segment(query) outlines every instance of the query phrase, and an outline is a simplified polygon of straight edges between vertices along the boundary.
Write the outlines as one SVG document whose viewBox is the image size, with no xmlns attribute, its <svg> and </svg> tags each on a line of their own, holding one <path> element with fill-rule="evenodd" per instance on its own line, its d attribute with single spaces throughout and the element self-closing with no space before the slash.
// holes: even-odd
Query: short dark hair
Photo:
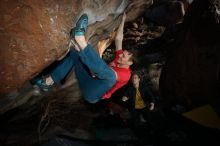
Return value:
<svg viewBox="0 0 220 146">
<path fill-rule="evenodd" d="M 131 49 L 127 50 L 127 51 L 132 54 L 130 58 L 129 57 L 129 61 L 132 61 L 134 65 L 136 62 L 137 64 L 137 51 L 133 49 Z"/>
<path fill-rule="evenodd" d="M 132 76 L 137 75 L 141 80 L 142 77 L 140 71 L 134 70 L 136 71 L 132 71 Z"/>
</svg>

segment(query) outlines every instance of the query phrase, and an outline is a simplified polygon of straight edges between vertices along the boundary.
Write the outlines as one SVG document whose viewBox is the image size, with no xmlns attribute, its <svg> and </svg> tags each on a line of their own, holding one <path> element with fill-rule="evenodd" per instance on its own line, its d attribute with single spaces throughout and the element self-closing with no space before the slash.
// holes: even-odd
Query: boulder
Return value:
<svg viewBox="0 0 220 146">
<path fill-rule="evenodd" d="M 24 0 L 21 1 L 17 0 L 4 0 L 0 2 L 0 16 L 1 20 L 0 25 L 0 41 L 1 45 L 0 52 L 0 72 L 1 76 L 0 85 L 0 92 L 1 98 L 5 94 L 9 93 L 23 86 L 25 82 L 29 80 L 39 73 L 45 68 L 64 54 L 68 48 L 69 42 L 69 34 L 71 29 L 75 24 L 78 19 L 83 13 L 87 13 L 89 17 L 89 28 L 86 36 L 91 44 L 96 45 L 100 39 L 104 39 L 110 35 L 118 26 L 120 21 L 120 15 L 126 10 L 128 18 L 127 21 L 130 21 L 136 18 L 148 7 L 152 4 L 152 0 L 138 0 L 134 1 L 126 0 L 94 0 L 90 1 L 84 0 L 79 0 L 75 1 L 71 0 L 62 1 L 56 0 L 48 0 L 44 1 L 32 0 L 34 1 Z"/>
</svg>

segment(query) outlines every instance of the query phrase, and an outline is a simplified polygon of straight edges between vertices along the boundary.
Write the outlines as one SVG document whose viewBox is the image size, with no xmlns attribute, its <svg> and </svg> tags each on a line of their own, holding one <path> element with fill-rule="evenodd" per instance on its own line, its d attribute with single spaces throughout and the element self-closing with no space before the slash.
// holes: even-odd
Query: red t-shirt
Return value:
<svg viewBox="0 0 220 146">
<path fill-rule="evenodd" d="M 115 84 L 110 90 L 106 92 L 103 96 L 104 99 L 110 98 L 113 93 L 118 89 L 125 85 L 129 80 L 131 76 L 131 69 L 129 68 L 122 68 L 118 67 L 118 63 L 117 62 L 119 58 L 119 55 L 123 53 L 123 52 L 122 48 L 120 51 L 119 49 L 116 53 L 116 58 L 112 61 L 111 65 L 113 63 L 114 66 L 112 68 L 117 74 L 117 79 Z"/>
</svg>

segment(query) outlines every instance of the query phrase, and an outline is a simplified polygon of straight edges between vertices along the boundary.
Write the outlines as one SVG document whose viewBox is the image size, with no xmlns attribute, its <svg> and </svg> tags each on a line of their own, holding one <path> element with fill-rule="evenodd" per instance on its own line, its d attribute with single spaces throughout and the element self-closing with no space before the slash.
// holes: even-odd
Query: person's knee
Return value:
<svg viewBox="0 0 220 146">
<path fill-rule="evenodd" d="M 109 88 L 110 88 L 115 85 L 116 81 L 116 78 L 113 78 L 109 80 Z"/>
<path fill-rule="evenodd" d="M 111 87 L 115 84 L 117 79 L 116 80 L 116 76 L 117 75 L 113 74 L 109 76 L 108 81 L 109 86 Z"/>
</svg>

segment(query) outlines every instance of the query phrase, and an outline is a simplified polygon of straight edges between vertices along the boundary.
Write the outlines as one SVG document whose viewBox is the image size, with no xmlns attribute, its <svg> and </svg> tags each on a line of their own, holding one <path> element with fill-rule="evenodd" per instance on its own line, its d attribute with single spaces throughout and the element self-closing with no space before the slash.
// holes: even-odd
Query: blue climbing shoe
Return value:
<svg viewBox="0 0 220 146">
<path fill-rule="evenodd" d="M 51 90 L 52 86 L 53 85 L 47 85 L 44 79 L 42 78 L 36 78 L 34 81 L 34 85 L 39 87 L 40 89 L 41 90 L 45 92 L 47 92 Z"/>
<path fill-rule="evenodd" d="M 88 15 L 87 14 L 83 14 L 79 19 L 76 24 L 76 27 L 72 30 L 75 30 L 71 33 L 75 32 L 74 33 L 73 37 L 74 36 L 81 36 L 85 35 L 86 30 L 88 25 Z"/>
</svg>

